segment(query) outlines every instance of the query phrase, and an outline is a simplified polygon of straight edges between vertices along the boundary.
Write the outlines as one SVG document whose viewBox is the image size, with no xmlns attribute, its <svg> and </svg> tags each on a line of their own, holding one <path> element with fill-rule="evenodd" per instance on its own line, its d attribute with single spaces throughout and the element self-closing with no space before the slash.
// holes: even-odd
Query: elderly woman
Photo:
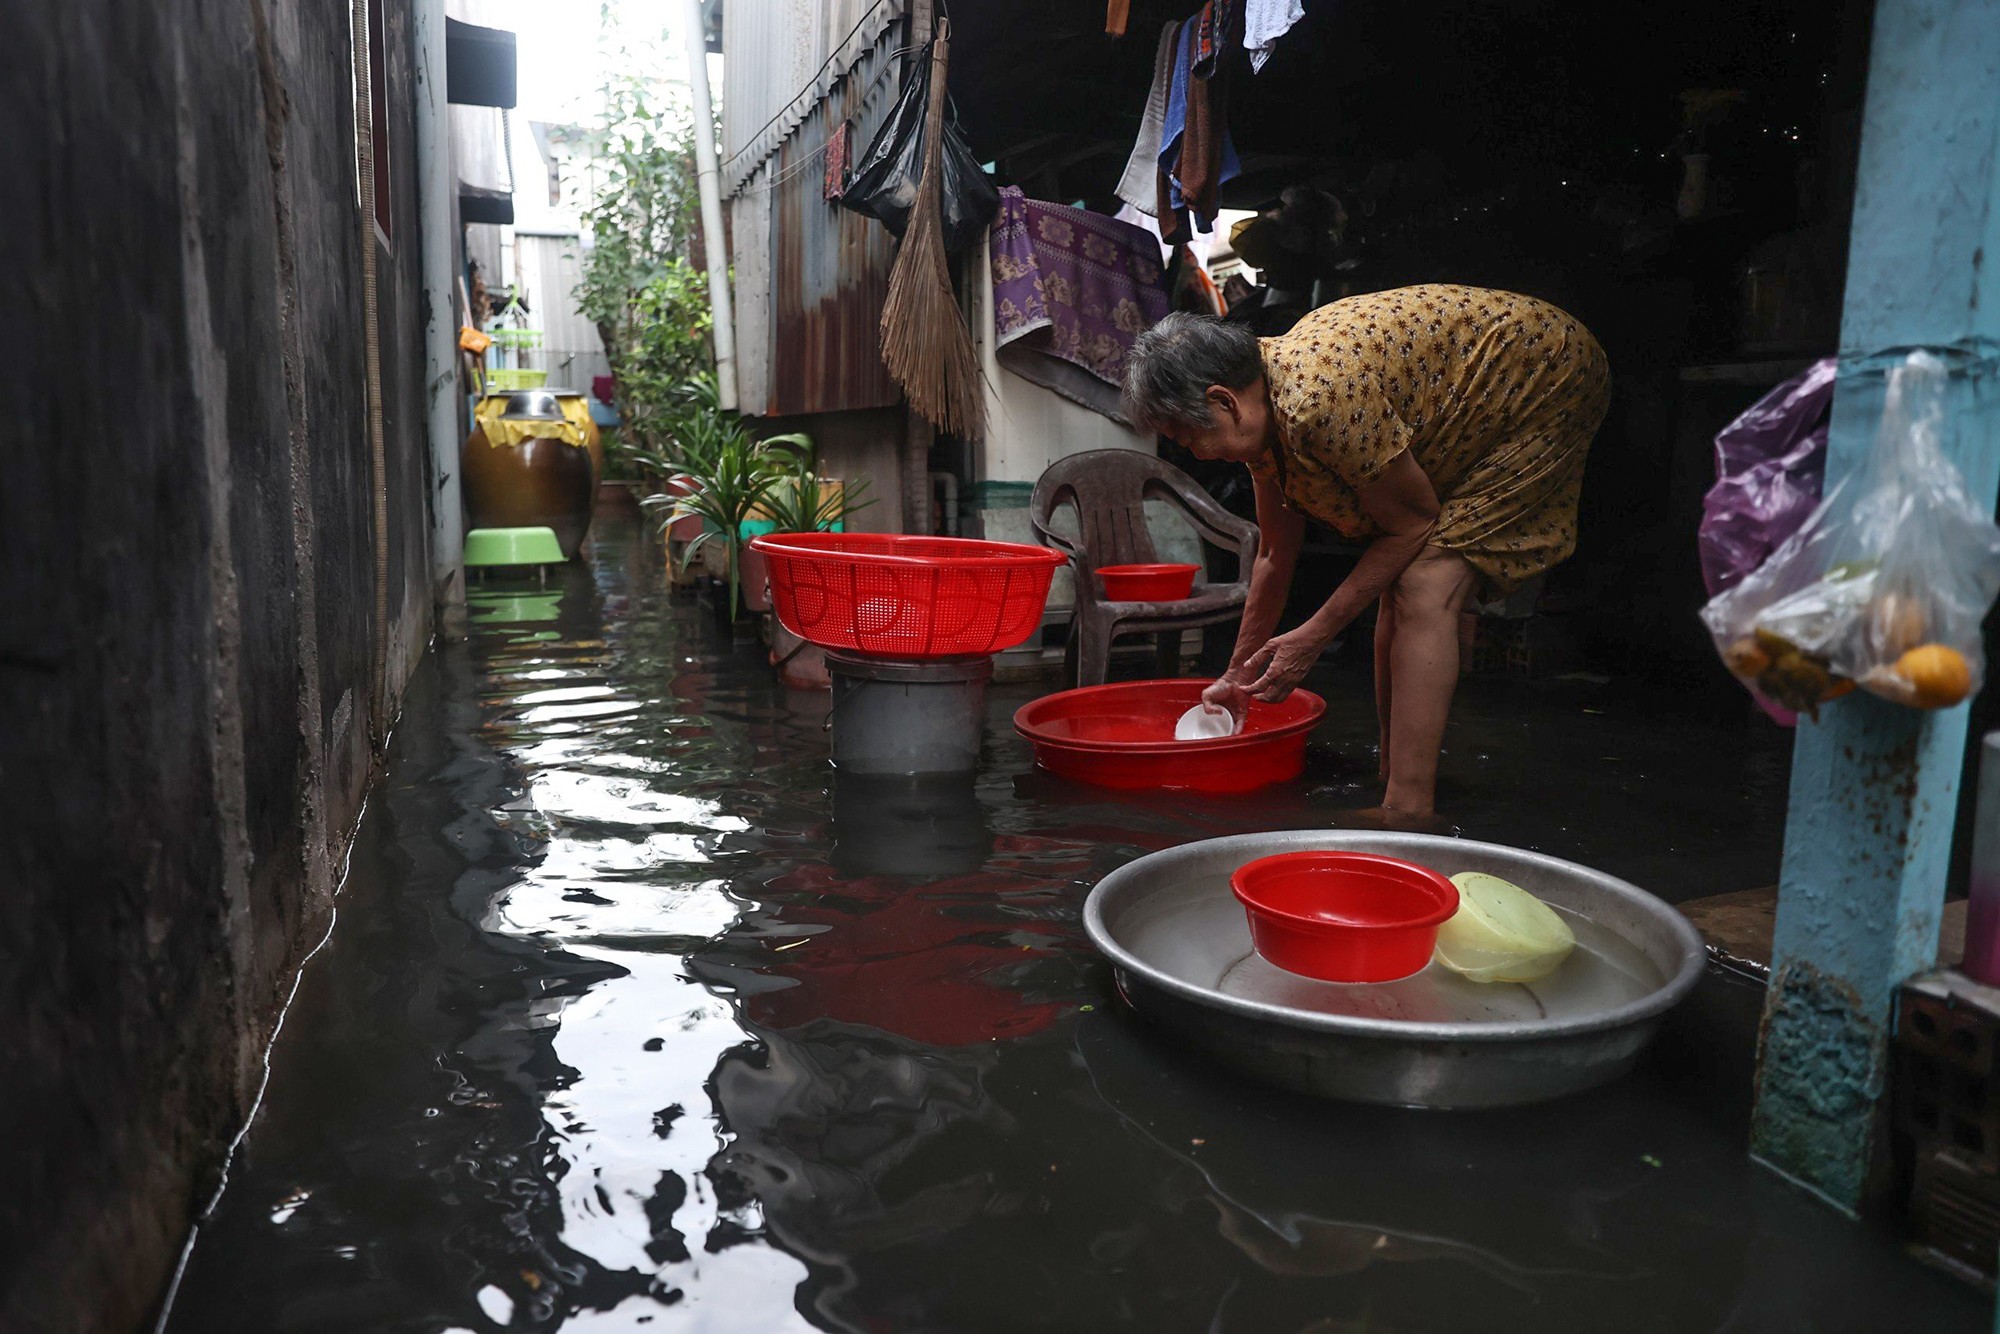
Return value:
<svg viewBox="0 0 2000 1334">
<path fill-rule="evenodd" d="M 1430 284 L 1351 298 L 1315 310 L 1283 337 L 1264 339 L 1210 317 L 1173 314 L 1140 337 L 1128 360 L 1124 397 L 1132 420 L 1171 438 L 1199 457 L 1244 462 L 1253 476 L 1261 542 L 1229 671 L 1205 694 L 1206 703 L 1240 713 L 1250 699 L 1279 701 L 1298 685 L 1326 645 L 1371 603 L 1376 603 L 1375 676 L 1385 796 L 1379 819 L 1406 827 L 1434 823 L 1438 756 L 1458 672 L 1458 617 L 1475 588 L 1501 595 L 1564 560 L 1574 549 L 1577 505 L 1587 449 L 1608 408 L 1609 382 L 1606 356 L 1590 333 L 1562 310 L 1522 295 Z M 1369 545 L 1351 574 L 1302 626 L 1275 636 L 1309 517 Z"/>
</svg>

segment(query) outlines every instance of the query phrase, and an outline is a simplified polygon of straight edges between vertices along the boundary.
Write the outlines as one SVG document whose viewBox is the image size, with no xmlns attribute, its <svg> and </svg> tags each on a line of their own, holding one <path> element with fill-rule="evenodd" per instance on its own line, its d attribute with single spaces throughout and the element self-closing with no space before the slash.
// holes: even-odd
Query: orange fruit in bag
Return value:
<svg viewBox="0 0 2000 1334">
<path fill-rule="evenodd" d="M 1910 686 L 1911 697 L 1908 702 L 1921 708 L 1945 708 L 1959 703 L 1971 693 L 1972 677 L 1969 663 L 1962 653 L 1946 645 L 1932 643 L 1921 645 L 1906 652 L 1898 659 L 1893 672 Z"/>
<path fill-rule="evenodd" d="M 1754 637 L 1744 636 L 1733 642 L 1724 654 L 1725 665 L 1737 676 L 1753 682 L 1771 666 L 1772 656 L 1758 644 Z"/>
</svg>

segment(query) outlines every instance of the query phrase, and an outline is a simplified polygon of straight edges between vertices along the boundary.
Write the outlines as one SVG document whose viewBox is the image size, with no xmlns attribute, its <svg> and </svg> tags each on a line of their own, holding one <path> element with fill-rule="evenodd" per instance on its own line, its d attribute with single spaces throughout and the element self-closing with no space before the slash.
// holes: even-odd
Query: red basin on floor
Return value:
<svg viewBox="0 0 2000 1334">
<path fill-rule="evenodd" d="M 1308 851 L 1275 855 L 1243 864 L 1231 877 L 1231 889 L 1248 914 L 1253 943 L 1259 955 L 1277 967 L 1318 980 L 1352 983 L 1389 982 L 1420 972 L 1432 959 L 1439 927 L 1458 910 L 1458 889 L 1443 875 L 1413 863 L 1381 855 L 1343 851 Z"/>
<path fill-rule="evenodd" d="M 1111 601 L 1180 601 L 1189 599 L 1199 567 L 1191 564 L 1129 564 L 1100 567 L 1095 571 L 1102 584 L 1105 598 Z"/>
<path fill-rule="evenodd" d="M 1322 698 L 1299 689 L 1280 704 L 1253 703 L 1243 731 L 1232 737 L 1183 742 L 1173 739 L 1176 720 L 1196 703 L 1211 680 L 1181 679 L 1119 683 L 1060 692 L 1024 705 L 1015 715 L 1016 730 L 1033 744 L 1038 765 L 1061 776 L 1106 787 L 1126 789 L 1152 788 L 1222 793 L 1247 791 L 1297 776 L 1303 770 L 1306 739 L 1326 709 Z"/>
</svg>

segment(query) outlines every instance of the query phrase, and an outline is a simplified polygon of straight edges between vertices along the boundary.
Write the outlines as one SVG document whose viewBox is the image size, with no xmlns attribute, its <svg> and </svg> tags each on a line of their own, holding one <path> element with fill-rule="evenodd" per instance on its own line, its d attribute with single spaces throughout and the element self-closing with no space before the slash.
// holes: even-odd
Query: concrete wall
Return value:
<svg viewBox="0 0 2000 1334">
<path fill-rule="evenodd" d="M 0 305 L 8 331 L 5 477 L 0 496 L 0 795 L 7 813 L 5 893 L 0 893 L 0 993 L 8 1087 L 0 1108 L 0 1320 L 6 1331 L 130 1331 L 144 1322 L 255 1094 L 266 1037 L 303 953 L 325 929 L 337 868 L 400 686 L 428 636 L 425 480 L 408 0 L 387 0 L 391 234 L 379 253 L 387 512 L 387 622 L 378 624 L 348 7 L 265 0 L 71 1 L 9 6 L 10 79 L 0 82 L 0 177 L 11 183 Z M 376 635 L 385 636 L 386 694 L 377 710 L 374 667 Z"/>
<path fill-rule="evenodd" d="M 755 428 L 760 437 L 801 431 L 812 436 L 818 449 L 818 467 L 825 476 L 868 483 L 863 499 L 872 501 L 846 519 L 845 529 L 856 532 L 899 533 L 903 530 L 901 500 L 903 446 L 906 416 L 898 407 L 759 419 Z"/>
</svg>

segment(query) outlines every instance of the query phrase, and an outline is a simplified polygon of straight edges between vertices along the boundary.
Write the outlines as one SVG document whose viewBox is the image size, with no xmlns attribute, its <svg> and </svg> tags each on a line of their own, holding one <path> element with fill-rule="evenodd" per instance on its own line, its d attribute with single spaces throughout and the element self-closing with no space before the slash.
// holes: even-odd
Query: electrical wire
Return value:
<svg viewBox="0 0 2000 1334">
<path fill-rule="evenodd" d="M 814 91 L 820 78 L 835 62 L 866 23 L 887 0 L 874 0 L 811 77 L 802 89 L 780 107 L 763 126 L 745 141 L 744 146 L 722 163 L 722 169 L 726 171 L 734 166 L 769 129 L 792 110 L 798 102 Z"/>
</svg>

